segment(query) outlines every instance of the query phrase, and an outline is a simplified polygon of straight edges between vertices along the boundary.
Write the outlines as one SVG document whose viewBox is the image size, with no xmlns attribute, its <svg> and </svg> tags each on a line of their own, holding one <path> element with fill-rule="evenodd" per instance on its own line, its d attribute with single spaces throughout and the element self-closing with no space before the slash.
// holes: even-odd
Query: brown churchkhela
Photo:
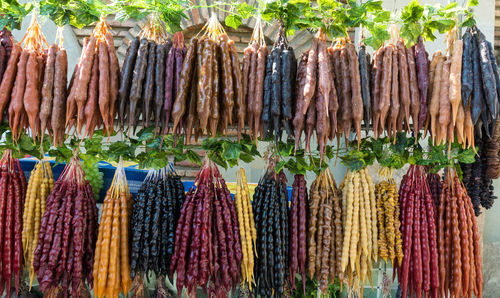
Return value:
<svg viewBox="0 0 500 298">
<path fill-rule="evenodd" d="M 233 124 L 233 111 L 235 110 L 237 115 L 235 118 L 239 123 L 245 120 L 246 116 L 245 84 L 249 82 L 243 78 L 247 75 L 245 69 L 241 71 L 233 69 L 240 66 L 234 64 L 239 63 L 234 44 L 228 37 L 226 33 L 216 33 L 219 25 L 216 18 L 211 18 L 202 35 L 199 39 L 192 39 L 187 51 L 180 73 L 178 91 L 172 106 L 171 115 L 173 122 L 173 133 L 177 136 L 183 134 L 187 135 L 186 142 L 190 142 L 193 129 L 196 138 L 204 134 L 214 136 L 218 133 L 227 133 L 228 126 Z M 194 90 L 192 84 L 196 84 L 196 101 L 191 101 L 190 90 Z M 188 119 L 192 111 L 196 111 L 194 119 Z M 182 125 L 183 132 L 179 129 L 184 118 L 187 125 Z M 238 125 L 240 132 L 244 127 L 243 123 Z M 165 77 L 169 78 L 168 70 Z"/>
</svg>

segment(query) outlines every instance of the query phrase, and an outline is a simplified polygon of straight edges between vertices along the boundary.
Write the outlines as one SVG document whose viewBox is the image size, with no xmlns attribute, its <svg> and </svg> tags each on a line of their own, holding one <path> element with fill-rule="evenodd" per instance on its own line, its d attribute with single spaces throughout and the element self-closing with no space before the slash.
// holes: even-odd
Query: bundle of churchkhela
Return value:
<svg viewBox="0 0 500 298">
<path fill-rule="evenodd" d="M 41 89 L 41 100 L 39 113 L 41 141 L 43 141 L 46 129 L 52 137 L 53 135 L 53 144 L 56 146 L 62 145 L 64 141 L 65 127 L 66 93 L 67 81 L 67 70 L 68 64 L 66 51 L 63 46 L 62 33 L 62 28 L 58 28 L 56 40 L 59 43 L 54 43 L 49 47 L 45 64 L 43 78 L 43 83 Z"/>
<path fill-rule="evenodd" d="M 402 243 L 399 200 L 398 191 L 395 181 L 392 177 L 392 170 L 387 168 L 382 168 L 379 172 L 380 176 L 385 178 L 382 181 L 375 185 L 376 207 L 377 211 L 378 233 L 378 256 L 386 262 L 389 262 L 395 267 L 402 262 L 403 256 Z"/>
<path fill-rule="evenodd" d="M 23 211 L 23 222 L 22 237 L 24 262 L 29 274 L 29 286 L 31 287 L 35 279 L 35 273 L 33 265 L 34 253 L 37 246 L 41 220 L 46 208 L 46 201 L 54 186 L 54 180 L 52 170 L 49 162 L 45 160 L 39 161 L 31 172 L 28 183 L 26 196 Z"/>
<path fill-rule="evenodd" d="M 386 45 L 381 47 L 374 53 L 371 90 L 372 100 L 372 125 L 375 138 L 379 137 L 385 130 L 388 135 L 395 138 L 397 132 L 403 130 L 406 123 L 406 130 L 410 131 L 410 115 L 413 126 L 413 131 L 417 134 L 424 125 L 427 117 L 427 97 L 429 83 L 427 53 L 424 47 L 422 37 L 419 37 L 418 43 L 410 48 L 406 47 L 403 40 L 399 38 L 399 32 L 396 26 L 391 26 L 391 41 Z"/>
<path fill-rule="evenodd" d="M 242 71 L 243 104 L 246 104 L 246 110 L 244 105 L 238 107 L 238 137 L 241 137 L 241 132 L 247 125 L 250 136 L 256 141 L 259 135 L 263 138 L 261 123 L 261 118 L 263 115 L 263 105 L 265 84 L 272 78 L 269 77 L 266 82 L 266 68 L 269 51 L 266 45 L 263 31 L 261 18 L 257 18 L 256 24 L 249 44 L 243 51 Z"/>
<path fill-rule="evenodd" d="M 495 134 L 492 139 L 488 139 L 484 130 L 482 127 L 483 132 L 481 137 L 476 136 L 476 145 L 478 148 L 478 155 L 476 155 L 474 163 L 468 164 L 460 163 L 460 168 L 462 171 L 462 182 L 472 203 L 476 217 L 481 214 L 481 208 L 490 209 L 493 205 L 494 201 L 497 197 L 493 193 L 493 183 L 492 179 L 496 179 L 498 177 L 490 176 L 495 170 L 495 166 L 498 161 L 498 148 L 499 144 L 497 139 L 499 132 L 497 128 L 495 130 Z M 497 153 L 490 156 L 490 151 L 494 147 L 493 151 Z M 497 121 L 497 127 L 499 124 Z"/>
<path fill-rule="evenodd" d="M 66 105 L 66 120 L 65 127 L 69 130 L 76 127 L 76 133 L 81 134 L 84 123 L 85 125 L 84 136 L 92 136 L 95 129 L 104 124 L 104 130 L 109 136 L 114 129 L 114 121 L 117 111 L 116 107 L 118 95 L 118 86 L 120 77 L 118 59 L 116 55 L 112 33 L 103 16 L 100 21 L 97 23 L 91 36 L 85 39 L 81 55 L 73 73 L 67 92 L 68 95 Z"/>
<path fill-rule="evenodd" d="M 93 280 L 93 288 L 95 297 L 118 297 L 122 292 L 126 297 L 132 285 L 129 260 L 129 221 L 131 210 L 131 196 L 126 178 L 122 160 L 120 160 L 111 185 L 107 192 L 102 209 L 102 213 L 99 226 L 92 272 Z"/>
<path fill-rule="evenodd" d="M 474 142 L 474 129 L 470 111 L 470 106 L 464 106 L 461 99 L 462 93 L 462 62 L 464 46 L 464 41 L 456 38 L 456 30 L 451 30 L 448 35 L 449 52 L 447 56 L 443 56 L 440 51 L 435 52 L 430 63 L 430 68 L 431 94 L 429 106 L 430 121 L 431 125 L 430 131 L 434 145 L 448 142 L 449 146 L 455 141 L 455 135 L 458 142 L 464 146 L 473 146 Z"/>
<path fill-rule="evenodd" d="M 315 278 L 318 282 L 323 293 L 327 292 L 329 284 L 334 283 L 337 277 L 342 278 L 343 274 L 341 265 L 343 245 L 342 208 L 341 197 L 329 168 L 321 173 L 312 183 L 308 205 L 308 214 L 307 251 L 307 270 L 310 278 Z M 369 263 L 364 261 L 363 272 L 358 272 L 361 280 L 366 273 Z M 368 205 L 363 204 L 363 209 L 371 203 L 367 200 Z M 360 215 L 365 219 L 366 214 L 364 212 Z M 371 213 L 366 217 L 371 219 Z M 362 243 L 368 245 L 367 241 Z M 363 228 L 363 232 L 368 232 Z M 370 226 L 370 235 L 372 227 Z"/>
<path fill-rule="evenodd" d="M 342 206 L 342 215 L 343 239 L 341 249 L 341 257 L 340 264 L 337 266 L 336 273 L 341 282 L 346 282 L 351 289 L 362 289 L 367 278 L 371 282 L 371 267 L 374 261 L 378 259 L 378 243 L 377 210 L 375 194 L 375 190 L 372 179 L 365 168 L 358 171 L 348 171 L 339 187 L 341 192 Z"/>
<path fill-rule="evenodd" d="M 398 280 L 404 298 L 409 292 L 410 296 L 422 297 L 424 292 L 426 297 L 431 295 L 436 297 L 443 285 L 440 281 L 440 271 L 444 266 L 444 264 L 438 264 L 438 254 L 441 259 L 442 252 L 438 248 L 443 242 L 441 234 L 437 233 L 437 228 L 439 224 L 436 219 L 442 217 L 442 213 L 437 214 L 438 210 L 433 200 L 432 194 L 428 183 L 426 169 L 422 166 L 418 166 L 412 165 L 408 171 L 403 177 L 399 191 L 399 201 L 401 216 L 401 231 L 403 242 L 403 256 L 402 261 L 397 263 L 396 269 Z M 440 200 L 442 200 L 443 194 L 442 190 Z M 452 263 L 451 258 L 448 262 Z"/>
<path fill-rule="evenodd" d="M 456 171 L 452 168 L 448 168 L 439 201 L 437 219 L 437 231 L 439 263 L 435 265 L 435 248 L 431 247 L 431 279 L 432 291 L 438 291 L 440 285 L 440 293 L 433 292 L 434 296 L 467 297 L 482 297 L 483 287 L 483 281 L 481 247 L 480 237 L 472 203 L 457 175 Z M 428 291 L 425 272 L 430 260 L 423 254 L 419 260 L 424 267 L 423 275 L 424 279 L 424 290 L 427 296 Z M 422 272 L 416 271 L 414 266 L 412 276 L 419 276 Z M 415 283 L 417 290 L 421 283 Z M 420 205 L 417 199 L 416 204 Z M 437 281 L 434 279 L 437 274 Z M 415 258 L 412 253 L 411 258 Z"/>
<path fill-rule="evenodd" d="M 288 196 L 286 184 L 287 183 L 285 175 L 282 170 L 278 175 L 275 171 L 276 160 L 271 158 L 268 163 L 267 171 L 260 181 L 253 198 L 253 208 L 257 233 L 255 267 L 254 277 L 256 286 L 255 293 L 264 296 L 270 296 L 274 293 L 277 295 L 283 295 L 286 289 L 289 272 L 289 256 L 288 251 L 290 238 L 288 231 L 289 227 Z M 305 252 L 301 253 L 304 257 Z"/>
<path fill-rule="evenodd" d="M 336 87 L 334 83 L 335 74 L 333 64 L 333 51 L 327 48 L 326 39 L 326 35 L 320 30 L 317 35 L 313 40 L 310 50 L 303 54 L 298 65 L 295 93 L 296 98 L 295 109 L 295 114 L 293 119 L 294 133 L 296 149 L 298 148 L 303 129 L 306 131 L 306 143 L 305 147 L 306 151 L 311 151 L 310 146 L 310 142 L 313 132 L 316 131 L 316 133 L 321 159 L 323 158 L 323 152 L 328 139 L 332 140 L 335 135 L 338 126 L 337 117 L 337 111 L 339 107 Z M 355 65 L 358 61 L 354 50 L 354 56 L 350 57 L 356 60 Z M 358 71 L 358 79 L 359 77 L 359 68 L 355 67 Z M 350 69 L 346 69 L 348 73 Z"/>
<path fill-rule="evenodd" d="M 79 157 L 75 155 L 65 167 L 46 200 L 46 207 L 41 221 L 37 245 L 34 253 L 33 266 L 37 276 L 40 291 L 49 296 L 70 296 L 77 297 L 89 292 L 85 284 L 92 284 L 93 277 L 94 251 L 97 239 L 98 211 L 89 182 L 85 179 L 85 175 L 81 166 Z"/>
<path fill-rule="evenodd" d="M 130 223 L 131 235 L 131 251 L 130 255 L 131 265 L 131 275 L 134 280 L 134 293 L 138 293 L 144 287 L 143 281 L 152 271 L 157 278 L 158 284 L 157 288 L 163 285 L 164 278 L 169 275 L 170 262 L 174 251 L 174 246 L 178 238 L 174 237 L 181 209 L 185 200 L 184 186 L 180 178 L 170 165 L 159 170 L 150 170 L 133 201 L 132 215 Z"/>
<path fill-rule="evenodd" d="M 121 79 L 119 91 L 119 100 L 118 114 L 120 125 L 123 130 L 126 121 L 130 132 L 136 128 L 142 118 L 142 127 L 148 127 L 154 124 L 156 133 L 163 131 L 167 133 L 170 120 L 170 111 L 178 88 L 183 60 L 186 53 L 186 49 L 182 32 L 175 33 L 172 40 L 168 38 L 163 23 L 157 16 L 153 15 L 148 20 L 137 37 L 132 40 L 127 50 L 121 73 Z"/>
<path fill-rule="evenodd" d="M 178 137 L 181 133 L 179 127 L 183 127 L 183 134 L 186 138 L 186 142 L 190 142 L 193 132 L 196 140 L 203 135 L 209 135 L 214 137 L 219 133 L 226 134 L 230 125 L 237 120 L 233 116 L 235 109 L 238 114 L 237 119 L 244 118 L 245 107 L 243 95 L 242 78 L 239 63 L 239 57 L 234 42 L 230 40 L 218 21 L 217 16 L 213 15 L 203 29 L 201 37 L 191 39 L 182 67 L 178 90 L 171 111 L 171 116 L 173 123 L 173 132 Z"/>
<path fill-rule="evenodd" d="M 8 112 L 9 118 L 9 124 L 14 140 L 18 140 L 21 134 L 24 129 L 30 129 L 34 137 L 38 136 L 39 128 L 39 116 L 41 96 L 40 91 L 43 81 L 43 72 L 46 56 L 43 49 L 48 45 L 42 33 L 40 26 L 35 16 L 33 16 L 31 23 L 22 41 L 14 45 L 12 49 L 9 61 L 2 80 L 0 100 L 0 106 L 3 110 L 9 104 Z"/>
<path fill-rule="evenodd" d="M 241 247 L 238 221 L 238 217 L 234 203 L 226 184 L 217 167 L 212 161 L 206 159 L 195 181 L 196 188 L 191 188 L 188 192 L 181 211 L 175 235 L 175 246 L 170 265 L 170 271 L 172 275 L 176 273 L 176 285 L 179 296 L 185 286 L 189 295 L 199 286 L 207 291 L 210 297 L 223 297 L 240 283 L 241 279 L 242 245 Z"/>
<path fill-rule="evenodd" d="M 306 264 L 307 260 L 307 223 L 308 201 L 308 195 L 306 181 L 304 175 L 300 174 L 296 174 L 294 178 L 290 207 L 289 224 L 289 258 L 289 281 L 291 289 L 295 289 L 295 281 L 297 272 L 301 275 L 302 283 L 305 292 L 305 287 L 307 272 Z M 341 229 L 339 230 L 335 230 L 336 233 L 341 233 Z M 335 221 L 333 224 L 337 224 Z M 332 245 L 336 245 L 333 242 Z"/>
<path fill-rule="evenodd" d="M 261 106 L 254 104 L 254 109 L 262 108 L 261 119 L 261 123 L 258 128 L 262 130 L 263 138 L 274 135 L 275 140 L 281 139 L 284 130 L 288 137 L 293 137 L 292 121 L 293 117 L 293 109 L 294 87 L 296 72 L 296 64 L 295 55 L 292 47 L 288 45 L 284 27 L 281 27 L 274 45 L 267 58 L 265 65 L 265 72 L 263 88 L 263 99 Z M 255 92 L 255 97 L 260 96 L 260 91 L 263 86 L 256 86 L 258 92 Z M 249 101 L 249 105 L 253 104 Z M 264 65 L 260 64 L 261 68 Z"/>
<path fill-rule="evenodd" d="M 23 271 L 23 244 L 22 240 L 23 218 L 23 206 L 27 190 L 26 183 L 26 179 L 23 171 L 20 166 L 19 160 L 13 158 L 11 150 L 5 150 L 0 161 L 0 237 L 2 244 L 0 251 L 2 263 L 2 267 L 0 271 L 0 293 L 3 295 L 5 288 L 6 292 L 6 297 L 10 297 L 12 280 L 14 283 L 16 294 L 19 294 L 19 290 Z"/>
<path fill-rule="evenodd" d="M 243 256 L 241 265 L 242 281 L 248 288 L 251 292 L 254 281 L 254 270 L 255 260 L 254 253 L 257 249 L 256 245 L 257 232 L 255 226 L 252 204 L 251 205 L 250 194 L 244 169 L 240 168 L 239 172 L 237 172 L 237 188 L 234 202 L 237 210 L 240 236 L 240 240 L 242 248 L 242 256 Z"/>
<path fill-rule="evenodd" d="M 481 136 L 482 126 L 488 138 L 494 137 L 493 136 L 496 125 L 496 121 L 498 114 L 498 98 L 500 98 L 500 79 L 498 67 L 491 43 L 485 39 L 484 34 L 475 26 L 466 30 L 462 38 L 463 49 L 461 85 L 461 94 L 462 103 L 468 113 L 470 111 L 472 124 L 475 128 L 475 132 Z"/>
</svg>

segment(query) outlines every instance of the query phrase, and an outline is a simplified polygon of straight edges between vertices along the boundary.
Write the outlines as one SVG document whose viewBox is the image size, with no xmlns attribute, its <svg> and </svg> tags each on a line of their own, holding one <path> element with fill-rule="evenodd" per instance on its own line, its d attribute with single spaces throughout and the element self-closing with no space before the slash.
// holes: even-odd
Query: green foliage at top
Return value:
<svg viewBox="0 0 500 298">
<path fill-rule="evenodd" d="M 80 28 L 90 25 L 98 21 L 101 15 L 106 15 L 113 12 L 112 11 L 109 6 L 100 0 L 89 0 L 85 1 L 79 0 L 45 0 L 40 2 L 40 14 L 47 16 L 54 21 L 56 25 L 60 27 L 68 24 L 75 27 Z"/>
<path fill-rule="evenodd" d="M 192 3 L 187 0 L 114 0 L 111 6 L 116 14 L 116 20 L 123 21 L 129 19 L 141 20 L 152 14 L 157 14 L 162 22 L 163 21 L 168 32 L 172 34 L 182 30 L 180 23 L 181 23 L 182 18 L 188 18 L 184 13 L 184 11 L 191 9 Z"/>
<path fill-rule="evenodd" d="M 401 27 L 400 36 L 404 39 L 407 46 L 411 46 L 417 42 L 419 36 L 421 36 L 426 40 L 432 41 L 436 39 L 436 32 L 442 34 L 448 32 L 456 26 L 463 26 L 470 27 L 475 24 L 472 13 L 467 7 L 460 7 L 456 1 L 444 6 L 440 4 L 426 5 L 421 5 L 418 0 L 412 0 L 409 4 L 402 9 L 398 20 L 396 21 L 401 23 Z M 470 0 L 467 6 L 472 7 L 479 3 L 475 0 Z M 464 21 L 458 24 L 459 16 L 463 16 Z"/>
<path fill-rule="evenodd" d="M 327 32 L 330 38 L 343 37 L 347 37 L 348 30 L 352 28 L 361 27 L 369 32 L 371 36 L 363 40 L 367 45 L 375 49 L 379 47 L 390 37 L 387 30 L 387 26 L 391 20 L 391 12 L 382 8 L 382 1 L 378 0 L 370 0 L 364 1 L 360 4 L 356 1 L 352 0 L 348 0 L 345 5 L 335 0 L 323 0 L 318 2 L 316 10 L 321 17 L 327 21 L 320 26 Z"/>
<path fill-rule="evenodd" d="M 0 31 L 5 27 L 10 30 L 17 29 L 21 29 L 21 25 L 23 20 L 25 16 L 29 14 L 33 8 L 33 4 L 30 2 L 24 4 L 20 4 L 17 0 L 2 0 L 0 3 Z"/>
</svg>

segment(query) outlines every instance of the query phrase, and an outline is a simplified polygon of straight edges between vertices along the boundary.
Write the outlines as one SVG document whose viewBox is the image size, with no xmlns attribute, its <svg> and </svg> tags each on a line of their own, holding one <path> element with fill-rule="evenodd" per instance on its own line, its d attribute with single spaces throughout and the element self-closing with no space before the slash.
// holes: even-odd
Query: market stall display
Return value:
<svg viewBox="0 0 500 298">
<path fill-rule="evenodd" d="M 483 287 L 481 245 L 476 219 L 482 208 L 491 208 L 494 201 L 493 179 L 500 177 L 499 72 L 492 45 L 476 26 L 470 7 L 421 5 L 415 0 L 395 15 L 385 10 L 378 1 L 333 2 L 267 1 L 254 7 L 243 1 L 230 7 L 224 26 L 215 12 L 196 35 L 183 34 L 181 21 L 192 4 L 153 5 L 143 1 L 130 6 L 116 0 L 105 10 L 92 2 L 77 2 L 83 6 L 61 6 L 60 2 L 41 3 L 40 13 L 49 15 L 61 29 L 65 22 L 79 28 L 95 22 L 91 35 L 83 40 L 82 53 L 67 87 L 68 59 L 59 28 L 52 46 L 46 42 L 34 12 L 22 41 L 15 44 L 7 27 L 0 31 L 0 118 L 6 113 L 9 127 L 1 125 L 0 191 L 0 292 L 10 294 L 12 281 L 23 296 L 22 270 L 27 268 L 29 284 L 47 296 L 86 296 L 91 289 L 97 298 L 122 295 L 147 296 L 152 281 L 155 296 L 194 294 L 202 290 L 207 295 L 313 296 L 311 289 L 330 296 L 339 287 L 360 296 L 369 283 L 373 290 L 372 267 L 383 268 L 381 288 L 385 292 L 391 285 L 384 268 L 392 266 L 403 296 L 427 296 L 482 297 Z M 130 17 L 145 20 L 139 33 L 131 39 L 121 69 L 119 65 L 112 32 L 104 16 L 113 11 L 117 18 Z M 252 198 L 244 163 L 260 156 L 256 142 L 271 142 L 266 167 Z M 94 198 L 103 186 L 96 160 L 120 161 L 99 216 Z M 31 8 L 13 1 L 0 5 L 0 23 L 11 29 L 18 27 Z M 121 157 L 150 169 L 135 198 L 131 194 Z M 202 166 L 188 193 L 172 164 L 187 160 Z M 256 17 L 251 40 L 229 39 L 244 18 Z M 17 156 L 31 155 L 39 160 L 26 184 Z M 218 166 L 237 167 L 234 201 Z M 332 173 L 334 150 L 348 170 L 338 188 Z M 447 32 L 445 46 L 432 54 L 423 45 L 435 39 L 435 34 Z M 55 183 L 46 153 L 67 165 Z M 368 169 L 377 162 L 381 167 L 379 184 L 374 185 Z M 411 165 L 400 183 L 391 174 L 407 165 Z M 291 44 L 293 34 L 308 34 L 308 42 Z M 295 175 L 290 199 L 287 192 L 287 173 Z M 359 45 L 347 32 L 360 27 Z M 273 30 L 265 30 L 263 20 L 277 22 Z M 309 188 L 306 178 L 309 171 L 316 175 Z M 407 17 L 414 10 L 422 11 L 422 16 Z M 63 9 L 65 17 L 55 15 Z"/>
</svg>

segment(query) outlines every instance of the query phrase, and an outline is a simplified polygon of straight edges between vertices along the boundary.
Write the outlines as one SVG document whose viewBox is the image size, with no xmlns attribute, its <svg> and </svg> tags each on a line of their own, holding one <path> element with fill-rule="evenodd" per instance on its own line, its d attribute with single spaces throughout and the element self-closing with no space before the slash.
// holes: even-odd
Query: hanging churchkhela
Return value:
<svg viewBox="0 0 500 298">
<path fill-rule="evenodd" d="M 304 175 L 300 174 L 295 174 L 292 190 L 291 204 L 289 216 L 289 249 L 290 253 L 289 266 L 289 280 L 291 289 L 295 289 L 295 285 L 296 273 L 300 273 L 303 287 L 305 291 L 305 287 L 307 272 L 306 264 L 307 260 L 307 227 L 308 195 L 306 181 Z M 336 235 L 341 232 L 341 225 L 339 229 L 335 230 Z M 339 223 L 334 221 L 334 225 Z"/>
<path fill-rule="evenodd" d="M 63 47 L 62 30 L 62 26 L 57 30 L 56 40 L 59 43 L 54 43 L 49 47 L 45 64 L 43 78 L 43 83 L 41 89 L 41 99 L 39 116 L 41 140 L 42 144 L 46 129 L 49 131 L 49 135 L 53 136 L 53 145 L 60 146 L 64 141 L 65 126 L 64 124 L 66 104 L 67 70 L 68 64 L 66 51 Z"/>
<path fill-rule="evenodd" d="M 371 267 L 373 262 L 378 259 L 378 242 L 377 211 L 375 193 L 375 189 L 371 177 L 365 168 L 358 171 L 348 171 L 339 187 L 342 198 L 342 215 L 343 237 L 340 264 L 336 270 L 337 274 L 341 282 L 346 281 L 350 289 L 354 288 L 361 289 L 367 277 L 371 282 Z M 310 219 L 313 214 L 309 213 Z"/>
<path fill-rule="evenodd" d="M 496 127 L 494 138 L 490 139 L 486 136 L 486 133 L 482 127 L 482 137 L 476 137 L 476 146 L 478 146 L 478 155 L 475 156 L 475 162 L 470 164 L 460 163 L 460 168 L 462 171 L 462 181 L 467 193 L 471 200 L 476 217 L 481 214 L 481 208 L 490 209 L 493 205 L 494 201 L 497 197 L 493 193 L 492 177 L 489 176 L 495 167 L 498 157 L 498 147 L 499 145 L 496 140 L 498 130 Z M 494 153 L 492 157 L 490 154 L 491 148 Z"/>
<path fill-rule="evenodd" d="M 81 166 L 79 157 L 75 155 L 65 167 L 63 172 L 55 183 L 51 193 L 46 200 L 46 208 L 41 221 L 40 229 L 36 248 L 34 253 L 33 266 L 37 276 L 40 291 L 46 295 L 60 295 L 77 297 L 87 291 L 85 284 L 92 284 L 93 277 L 92 273 L 97 236 L 97 227 L 98 211 L 89 182 L 85 179 L 85 175 Z"/>
<path fill-rule="evenodd" d="M 182 64 L 186 53 L 186 49 L 182 32 L 175 33 L 172 40 L 168 38 L 162 21 L 156 16 L 151 16 L 139 34 L 129 43 L 121 73 L 120 87 L 118 91 L 118 118 L 122 130 L 127 123 L 129 130 L 129 135 L 139 123 L 139 119 L 142 118 L 142 127 L 148 127 L 154 124 L 156 135 L 163 131 L 168 132 L 172 102 L 178 88 Z"/>
<path fill-rule="evenodd" d="M 175 235 L 175 247 L 170 266 L 170 273 L 177 276 L 176 283 L 177 293 L 181 293 L 185 286 L 188 294 L 195 292 L 198 285 L 203 288 L 211 296 L 223 296 L 236 287 L 240 281 L 241 273 L 242 250 L 236 209 L 225 182 L 215 164 L 207 158 L 195 181 L 196 188 L 191 188 L 188 192 L 181 211 Z"/>
<path fill-rule="evenodd" d="M 230 40 L 214 14 L 202 30 L 204 34 L 199 38 L 195 37 L 191 39 L 182 68 L 178 89 L 171 111 L 171 116 L 173 123 L 174 136 L 185 135 L 186 142 L 190 142 L 194 131 L 195 140 L 204 135 L 215 137 L 218 133 L 227 134 L 230 125 L 234 125 L 233 116 L 235 109 L 238 114 L 238 119 L 244 119 L 244 103 L 241 72 L 239 65 L 239 59 L 234 41 Z M 180 126 L 184 130 L 181 134 Z"/>
<path fill-rule="evenodd" d="M 131 201 L 131 196 L 126 178 L 122 160 L 121 159 L 116 169 L 112 184 L 108 190 L 103 204 L 101 218 L 99 226 L 92 272 L 93 278 L 93 288 L 95 297 L 118 297 L 122 292 L 126 297 L 132 285 L 129 260 L 129 224 Z"/>
<path fill-rule="evenodd" d="M 104 124 L 104 132 L 110 135 L 114 130 L 114 120 L 117 112 L 116 107 L 118 97 L 119 71 L 118 59 L 116 53 L 111 30 L 106 22 L 104 16 L 95 26 L 92 35 L 84 40 L 84 44 L 80 58 L 75 68 L 67 91 L 66 114 L 66 119 L 65 128 L 70 129 L 75 128 L 77 133 L 81 135 L 83 126 L 85 124 L 85 130 L 83 136 L 88 136 L 92 137 L 94 130 Z"/>
<path fill-rule="evenodd" d="M 288 224 L 289 220 L 288 213 L 288 197 L 286 185 L 286 178 L 282 170 L 278 175 L 275 171 L 276 160 L 270 159 L 268 162 L 268 166 L 265 174 L 260 181 L 253 198 L 253 207 L 257 232 L 255 268 L 254 276 L 256 284 L 255 292 L 262 296 L 270 296 L 274 293 L 281 296 L 285 291 L 286 283 L 288 279 L 289 269 L 289 258 L 288 251 L 289 243 Z"/>
<path fill-rule="evenodd" d="M 392 170 L 383 167 L 379 172 L 380 175 L 386 179 L 375 185 L 375 189 L 378 229 L 378 257 L 382 259 L 386 262 L 390 261 L 393 267 L 400 266 L 403 258 L 403 255 L 400 216 L 400 209 L 397 185 L 392 177 Z"/>
<path fill-rule="evenodd" d="M 238 221 L 240 236 L 240 240 L 242 248 L 242 255 L 243 257 L 241 266 L 242 280 L 251 292 L 254 282 L 254 270 L 255 260 L 254 253 L 257 249 L 256 245 L 257 233 L 255 226 L 253 211 L 250 198 L 250 194 L 244 169 L 242 167 L 237 174 L 237 188 L 234 202 L 238 216 Z"/>
<path fill-rule="evenodd" d="M 17 294 L 19 294 L 20 284 L 23 272 L 23 244 L 22 240 L 23 218 L 23 207 L 27 190 L 26 187 L 26 178 L 20 166 L 19 160 L 13 158 L 11 150 L 5 150 L 0 162 L 0 238 L 2 245 L 0 250 L 2 262 L 2 268 L 0 271 L 0 294 L 4 294 L 4 288 L 6 291 L 6 297 L 10 297 L 12 280 Z"/>
<path fill-rule="evenodd" d="M 257 18 L 256 24 L 249 44 L 243 51 L 242 74 L 243 102 L 238 107 L 238 137 L 240 137 L 243 129 L 247 124 L 249 133 L 255 141 L 259 134 L 263 140 L 264 136 L 261 124 L 261 117 L 268 117 L 268 110 L 264 116 L 263 111 L 264 98 L 265 90 L 265 86 L 271 78 L 266 76 L 266 68 L 269 51 L 266 45 L 263 31 L 261 18 Z"/>
<path fill-rule="evenodd" d="M 440 283 L 440 270 L 444 264 L 438 264 L 438 254 L 441 258 L 441 251 L 438 251 L 438 247 L 443 241 L 437 231 L 438 223 L 436 219 L 442 216 L 437 214 L 438 210 L 435 205 L 426 175 L 426 170 L 421 166 L 412 165 L 401 181 L 399 193 L 399 201 L 401 216 L 401 230 L 403 242 L 403 257 L 402 262 L 398 262 L 396 269 L 399 283 L 402 290 L 403 298 L 409 293 L 411 296 L 422 297 L 423 292 L 427 296 L 431 295 L 435 296 L 439 294 L 440 286 L 442 287 L 442 283 Z M 441 192 L 441 199 L 444 193 Z"/>
<path fill-rule="evenodd" d="M 337 277 L 342 278 L 343 274 L 341 265 L 343 244 L 342 211 L 342 206 L 341 197 L 329 168 L 321 173 L 313 182 L 310 192 L 310 197 L 308 203 L 308 214 L 307 251 L 307 270 L 310 278 L 315 278 L 318 282 L 323 293 L 326 293 L 329 285 L 334 282 Z M 366 272 L 368 263 L 366 261 L 361 273 L 362 277 Z M 370 213 L 366 218 L 372 218 Z M 373 228 L 370 226 L 370 235 Z M 362 216 L 367 216 L 363 212 Z M 364 223 L 372 222 L 369 220 Z M 363 211 L 365 206 L 363 203 Z"/>
<path fill-rule="evenodd" d="M 14 141 L 18 140 L 25 129 L 30 129 L 34 137 L 38 136 L 39 128 L 39 123 L 38 119 L 41 99 L 40 88 L 43 81 L 43 70 L 45 63 L 44 48 L 48 45 L 42 33 L 40 26 L 35 16 L 33 16 L 31 23 L 22 41 L 13 46 L 10 58 L 4 76 L 1 87 L 0 105 L 5 106 L 10 101 L 8 110 L 9 120 L 9 124 Z"/>
<path fill-rule="evenodd" d="M 264 88 L 262 106 L 261 122 L 258 126 L 261 131 L 264 139 L 268 136 L 274 136 L 275 141 L 281 138 L 284 130 L 289 138 L 293 137 L 292 122 L 293 114 L 293 107 L 294 85 L 297 67 L 294 52 L 292 47 L 288 45 L 284 27 L 281 27 L 274 45 L 267 57 L 265 64 Z M 260 96 L 260 86 L 256 86 L 259 93 L 255 92 L 254 96 Z M 252 104 L 252 98 L 248 96 L 248 105 Z M 252 105 L 257 109 L 260 107 Z M 256 66 L 263 66 L 262 63 Z"/>
<path fill-rule="evenodd" d="M 458 177 L 456 171 L 452 168 L 447 168 L 446 177 L 439 200 L 437 219 L 437 226 L 439 265 L 438 264 L 439 272 L 435 272 L 438 276 L 438 287 L 440 284 L 440 295 L 443 297 L 447 296 L 456 297 L 482 297 L 483 289 L 483 281 L 481 247 L 480 238 L 472 203 Z M 423 254 L 421 262 L 425 265 L 426 261 Z M 434 291 L 434 272 L 433 273 L 432 285 Z M 434 260 L 431 263 L 431 269 L 433 264 Z"/>
<path fill-rule="evenodd" d="M 130 260 L 131 264 L 131 276 L 134 280 L 134 293 L 138 294 L 144 287 L 143 281 L 152 271 L 158 279 L 157 288 L 164 286 L 164 276 L 169 276 L 171 261 L 175 245 L 179 239 L 174 236 L 181 209 L 186 199 L 183 183 L 170 164 L 161 170 L 150 170 L 133 201 L 131 216 L 130 232 L 131 246 Z"/>
<path fill-rule="evenodd" d="M 395 138 L 397 132 L 410 129 L 410 116 L 412 117 L 413 129 L 416 134 L 422 128 L 427 116 L 427 99 L 428 77 L 426 73 L 427 65 L 427 55 L 421 37 L 417 44 L 410 48 L 406 47 L 403 41 L 399 36 L 399 29 L 395 26 L 390 27 L 391 39 L 388 44 L 379 48 L 374 54 L 372 75 L 371 79 L 372 101 L 372 126 L 375 138 L 379 137 L 385 130 L 390 137 Z"/>
<path fill-rule="evenodd" d="M 54 180 L 51 167 L 48 161 L 42 160 L 37 163 L 35 167 L 31 172 L 28 183 L 26 196 L 23 211 L 23 227 L 22 232 L 23 254 L 25 266 L 28 270 L 29 276 L 29 287 L 31 287 L 35 279 L 35 271 L 33 265 L 34 253 L 37 246 L 41 220 L 45 211 L 47 198 L 54 186 Z"/>
<path fill-rule="evenodd" d="M 7 67 L 9 61 L 13 46 L 13 40 L 11 32 L 5 27 L 0 32 L 0 82 L 2 81 L 3 75 Z"/>
</svg>

